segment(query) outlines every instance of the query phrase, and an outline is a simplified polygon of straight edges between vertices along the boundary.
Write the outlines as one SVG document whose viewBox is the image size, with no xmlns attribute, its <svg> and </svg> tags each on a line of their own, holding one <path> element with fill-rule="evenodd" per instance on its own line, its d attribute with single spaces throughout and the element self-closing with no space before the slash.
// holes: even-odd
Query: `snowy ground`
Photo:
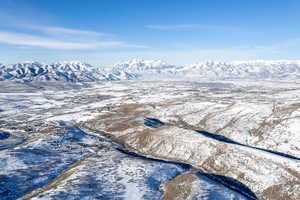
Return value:
<svg viewBox="0 0 300 200">
<path fill-rule="evenodd" d="M 298 199 L 300 188 L 300 135 L 300 84 L 285 82 L 255 82 L 249 81 L 237 82 L 233 81 L 215 82 L 174 82 L 168 81 L 156 82 L 128 81 L 121 82 L 94 83 L 87 85 L 32 84 L 28 85 L 6 82 L 0 90 L 0 199 L 81 199 L 239 199 L 263 198 L 268 199 Z M 140 155 L 131 155 L 119 149 L 129 150 Z M 214 135 L 196 133 L 194 130 L 205 131 Z M 168 194 L 177 194 L 171 198 Z M 143 156 L 151 157 L 156 159 L 148 159 Z M 183 162 L 189 165 L 184 165 L 177 162 Z"/>
</svg>

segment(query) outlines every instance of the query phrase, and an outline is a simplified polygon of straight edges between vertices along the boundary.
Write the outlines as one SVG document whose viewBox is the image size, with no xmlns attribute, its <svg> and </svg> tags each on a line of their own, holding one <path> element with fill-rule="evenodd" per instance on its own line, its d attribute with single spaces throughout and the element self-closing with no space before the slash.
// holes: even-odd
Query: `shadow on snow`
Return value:
<svg viewBox="0 0 300 200">
<path fill-rule="evenodd" d="M 285 157 L 290 159 L 299 160 L 300 160 L 300 158 L 299 158 L 295 156 L 280 152 L 271 150 L 258 147 L 247 145 L 237 142 L 231 139 L 221 135 L 215 134 L 206 131 L 194 130 L 198 133 L 209 138 L 222 142 L 226 143 L 233 144 L 250 148 L 266 152 L 280 156 Z"/>
</svg>

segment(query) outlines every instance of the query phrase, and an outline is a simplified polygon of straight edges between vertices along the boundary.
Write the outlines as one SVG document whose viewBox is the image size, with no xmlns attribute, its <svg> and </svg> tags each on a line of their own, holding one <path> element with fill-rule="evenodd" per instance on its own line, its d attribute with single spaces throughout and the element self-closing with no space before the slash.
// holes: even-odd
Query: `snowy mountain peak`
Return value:
<svg viewBox="0 0 300 200">
<path fill-rule="evenodd" d="M 52 64 L 57 65 L 66 66 L 64 65 L 72 66 L 76 66 L 89 67 L 93 67 L 93 66 L 87 63 L 85 63 L 78 61 L 63 61 L 59 62 L 56 62 Z"/>
<path fill-rule="evenodd" d="M 203 62 L 185 66 L 180 66 L 172 65 L 160 60 L 144 60 L 134 59 L 128 61 L 116 64 L 114 69 L 118 71 L 127 70 L 125 71 L 137 74 L 141 77 L 156 77 L 163 78 L 165 77 L 170 78 L 177 78 L 190 80 L 191 78 L 199 80 L 200 79 L 218 80 L 227 79 L 285 79 L 289 78 L 296 79 L 300 78 L 300 61 L 263 61 L 265 60 L 247 61 L 225 62 L 211 61 Z"/>
<path fill-rule="evenodd" d="M 193 77 L 209 79 L 242 79 L 275 79 L 296 78 L 300 77 L 300 61 L 265 61 L 261 60 L 259 61 L 239 61 L 226 63 L 224 62 L 212 62 L 192 64 L 181 69 L 181 72 L 190 77 Z"/>
<path fill-rule="evenodd" d="M 131 79 L 136 76 L 129 73 L 124 75 L 125 72 L 119 73 L 109 71 L 105 71 L 103 68 L 95 67 L 89 64 L 83 63 L 76 61 L 72 61 L 70 62 L 58 62 L 51 64 L 42 64 L 38 62 L 26 62 L 9 65 L 0 65 L 0 81 L 7 80 L 21 81 L 25 82 L 38 81 L 56 81 L 79 82 L 86 82 L 104 80 L 116 80 Z"/>
<path fill-rule="evenodd" d="M 127 61 L 118 63 L 112 68 L 98 68 L 86 63 L 83 63 L 78 61 L 58 62 L 51 64 L 44 64 L 37 62 L 26 62 L 9 65 L 0 64 L 0 80 L 35 81 L 33 80 L 46 81 L 61 81 L 80 82 L 106 80 L 124 80 L 140 78 L 145 79 L 165 79 L 198 80 L 213 80 L 236 79 L 300 79 L 300 61 L 266 61 L 262 60 L 250 61 L 222 62 L 210 61 L 184 66 L 180 66 L 172 65 L 160 60 L 149 60 L 133 59 Z"/>
<path fill-rule="evenodd" d="M 147 60 L 134 59 L 127 61 L 118 63 L 114 66 L 114 70 L 120 71 L 124 70 L 132 73 L 159 73 L 162 71 L 174 69 L 177 69 L 178 67 L 179 66 L 172 65 L 160 60 Z"/>
</svg>

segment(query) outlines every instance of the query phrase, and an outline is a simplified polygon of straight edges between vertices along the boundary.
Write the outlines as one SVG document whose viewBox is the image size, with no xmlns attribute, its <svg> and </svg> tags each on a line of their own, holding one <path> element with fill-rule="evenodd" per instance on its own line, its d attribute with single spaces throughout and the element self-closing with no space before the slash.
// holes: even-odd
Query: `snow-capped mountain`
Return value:
<svg viewBox="0 0 300 200">
<path fill-rule="evenodd" d="M 240 61 L 238 62 L 233 62 L 229 63 L 221 62 L 213 62 L 199 63 L 187 66 L 179 70 L 178 73 L 184 74 L 185 76 L 190 77 L 212 79 L 275 79 L 296 78 L 300 78 L 300 61 Z"/>
<path fill-rule="evenodd" d="M 101 81 L 130 80 L 139 78 L 142 79 L 170 79 L 193 80 L 213 80 L 236 79 L 300 79 L 300 61 L 244 61 L 225 63 L 227 62 L 213 62 L 213 61 L 183 66 L 172 65 L 160 60 L 142 60 L 134 59 L 127 61 L 118 63 L 112 68 L 99 68 L 85 63 L 77 62 L 59 62 L 51 64 L 43 64 L 36 62 L 27 62 L 8 65 L 0 64 L 0 80 L 12 80 L 29 82 L 32 81 L 57 81 L 80 82 Z"/>
<path fill-rule="evenodd" d="M 137 78 L 144 79 L 154 79 L 158 80 L 163 79 L 175 79 L 179 78 L 178 75 L 178 71 L 183 68 L 182 66 L 178 66 L 166 63 L 166 62 L 159 60 L 147 60 L 133 59 L 131 60 L 117 63 L 113 68 L 112 72 L 126 72 L 131 74 L 135 74 L 136 79 Z"/>
<path fill-rule="evenodd" d="M 36 62 L 28 62 L 20 63 L 9 65 L 0 65 L 0 80 L 11 80 L 28 82 L 35 81 L 56 81 L 79 82 L 86 82 L 104 80 L 117 80 L 132 79 L 135 75 L 125 72 L 111 72 L 111 70 L 105 70 L 102 68 L 98 68 L 88 64 L 75 61 L 70 62 L 59 62 L 51 64 L 44 64 Z"/>
<path fill-rule="evenodd" d="M 180 66 L 172 65 L 160 60 L 145 60 L 133 59 L 131 60 L 117 63 L 114 67 L 114 70 L 117 71 L 126 71 L 128 72 L 140 74 L 157 73 L 171 72 L 183 68 Z"/>
<path fill-rule="evenodd" d="M 130 73 L 125 71 L 120 71 L 114 70 L 112 71 L 108 71 L 104 76 L 106 80 L 114 81 L 117 80 L 129 80 L 136 79 L 140 76 L 134 73 Z"/>
<path fill-rule="evenodd" d="M 193 65 L 181 66 L 171 65 L 159 60 L 138 60 L 134 59 L 126 62 L 116 64 L 114 69 L 118 71 L 125 71 L 136 74 L 140 76 L 145 78 L 150 76 L 157 78 L 161 78 L 165 77 L 170 78 L 177 78 L 184 79 L 188 80 L 193 79 L 199 80 L 200 79 L 219 80 L 228 79 L 296 79 L 300 78 L 300 61 L 250 61 L 228 62 L 230 63 L 222 62 L 213 62 L 213 61 L 201 63 L 191 64 Z"/>
</svg>

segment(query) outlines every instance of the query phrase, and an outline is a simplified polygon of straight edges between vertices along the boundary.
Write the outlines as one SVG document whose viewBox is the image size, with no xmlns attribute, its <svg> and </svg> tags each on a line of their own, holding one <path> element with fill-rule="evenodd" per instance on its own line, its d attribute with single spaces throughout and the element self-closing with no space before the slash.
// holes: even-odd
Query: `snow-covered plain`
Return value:
<svg viewBox="0 0 300 200">
<path fill-rule="evenodd" d="M 136 81 L 98 82 L 66 84 L 54 83 L 45 84 L 35 83 L 26 84 L 7 81 L 0 82 L 0 195 L 2 199 L 157 199 L 300 199 L 300 189 L 300 106 L 299 102 L 300 85 L 292 81 L 212 81 L 208 82 L 178 81 Z"/>
</svg>

